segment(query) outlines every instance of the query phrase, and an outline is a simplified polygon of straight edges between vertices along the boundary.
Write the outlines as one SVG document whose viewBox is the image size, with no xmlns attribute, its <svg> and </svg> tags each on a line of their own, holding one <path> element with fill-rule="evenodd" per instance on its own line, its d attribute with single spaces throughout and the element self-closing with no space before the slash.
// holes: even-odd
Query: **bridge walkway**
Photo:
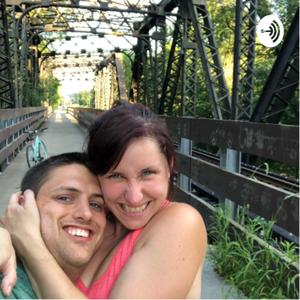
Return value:
<svg viewBox="0 0 300 300">
<path fill-rule="evenodd" d="M 86 137 L 86 131 L 79 126 L 74 118 L 63 111 L 55 111 L 43 126 L 49 129 L 41 134 L 41 138 L 45 141 L 48 151 L 49 156 L 65 152 L 82 151 Z M 1 192 L 0 207 L 0 215 L 3 214 L 11 193 L 18 191 L 22 177 L 28 169 L 26 161 L 26 153 L 25 146 L 17 156 L 9 165 L 0 176 L 0 188 Z M 238 296 L 234 289 L 233 289 L 225 283 L 223 279 L 214 272 L 211 262 L 207 259 L 206 259 L 203 272 L 202 285 L 202 299 L 238 299 Z"/>
</svg>

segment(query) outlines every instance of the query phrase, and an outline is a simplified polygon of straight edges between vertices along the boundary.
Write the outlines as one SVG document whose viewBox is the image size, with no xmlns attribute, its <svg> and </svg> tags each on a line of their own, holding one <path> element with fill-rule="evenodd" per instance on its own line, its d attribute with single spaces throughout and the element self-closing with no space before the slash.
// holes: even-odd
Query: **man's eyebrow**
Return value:
<svg viewBox="0 0 300 300">
<path fill-rule="evenodd" d="M 60 186 L 55 189 L 54 190 L 55 192 L 64 191 L 76 192 L 80 192 L 80 190 L 76 188 L 68 186 Z"/>
<path fill-rule="evenodd" d="M 75 192 L 79 193 L 82 191 L 74 187 L 68 186 L 61 186 L 59 187 L 55 189 L 54 188 L 54 192 Z M 93 193 L 92 195 L 95 197 L 103 198 L 103 195 L 100 193 Z"/>
</svg>

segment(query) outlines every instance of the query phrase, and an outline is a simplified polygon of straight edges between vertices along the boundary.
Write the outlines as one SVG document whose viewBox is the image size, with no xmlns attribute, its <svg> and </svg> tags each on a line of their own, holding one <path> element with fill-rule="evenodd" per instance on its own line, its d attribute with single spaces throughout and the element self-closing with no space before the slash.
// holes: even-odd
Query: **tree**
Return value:
<svg viewBox="0 0 300 300">
<path fill-rule="evenodd" d="M 87 90 L 85 90 L 71 95 L 71 99 L 72 103 L 77 105 L 81 107 L 93 107 L 94 92 L 93 89 L 89 91 Z"/>
</svg>

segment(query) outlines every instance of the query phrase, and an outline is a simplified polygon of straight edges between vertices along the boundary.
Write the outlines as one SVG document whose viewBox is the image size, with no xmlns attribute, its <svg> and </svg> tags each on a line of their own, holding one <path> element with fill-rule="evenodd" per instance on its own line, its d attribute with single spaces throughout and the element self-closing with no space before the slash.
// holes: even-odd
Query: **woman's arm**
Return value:
<svg viewBox="0 0 300 300">
<path fill-rule="evenodd" d="M 6 228 L 9 230 L 15 247 L 16 247 L 18 254 L 24 261 L 34 288 L 37 294 L 43 298 L 85 298 L 83 295 L 74 285 L 59 266 L 54 258 L 48 250 L 42 238 L 40 231 L 40 220 L 39 213 L 34 196 L 32 191 L 25 191 L 24 198 L 20 201 L 18 193 L 11 196 L 4 220 Z"/>
<path fill-rule="evenodd" d="M 13 287 L 16 283 L 17 278 L 16 271 L 16 257 L 14 249 L 12 245 L 12 244 L 9 232 L 0 225 L 0 272 L 1 272 L 3 276 L 1 284 L 1 287 L 3 294 L 8 297 Z"/>
<path fill-rule="evenodd" d="M 200 215 L 195 209 L 188 205 L 178 204 L 173 204 L 159 212 L 144 229 L 138 241 L 133 254 L 124 268 L 116 283 L 109 298 L 186 298 L 192 286 L 197 274 L 203 263 L 207 245 L 207 238 L 205 226 Z M 200 292 L 200 283 L 199 285 L 199 294 Z"/>
</svg>

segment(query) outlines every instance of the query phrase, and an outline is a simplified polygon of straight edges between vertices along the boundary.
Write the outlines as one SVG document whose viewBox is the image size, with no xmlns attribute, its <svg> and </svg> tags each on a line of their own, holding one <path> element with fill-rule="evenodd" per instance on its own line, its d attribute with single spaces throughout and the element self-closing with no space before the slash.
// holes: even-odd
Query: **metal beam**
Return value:
<svg viewBox="0 0 300 300">
<path fill-rule="evenodd" d="M 275 123 L 279 122 L 283 113 L 289 104 L 295 91 L 299 84 L 299 7 L 295 14 L 294 18 L 274 64 L 267 80 L 265 84 L 261 95 L 256 106 L 252 116 L 251 117 L 251 121 L 260 122 Z"/>
<path fill-rule="evenodd" d="M 12 74 L 10 51 L 9 42 L 8 27 L 6 11 L 6 5 L 5 0 L 0 0 L 0 108 L 11 108 L 15 107 L 15 102 L 13 89 Z"/>
</svg>

